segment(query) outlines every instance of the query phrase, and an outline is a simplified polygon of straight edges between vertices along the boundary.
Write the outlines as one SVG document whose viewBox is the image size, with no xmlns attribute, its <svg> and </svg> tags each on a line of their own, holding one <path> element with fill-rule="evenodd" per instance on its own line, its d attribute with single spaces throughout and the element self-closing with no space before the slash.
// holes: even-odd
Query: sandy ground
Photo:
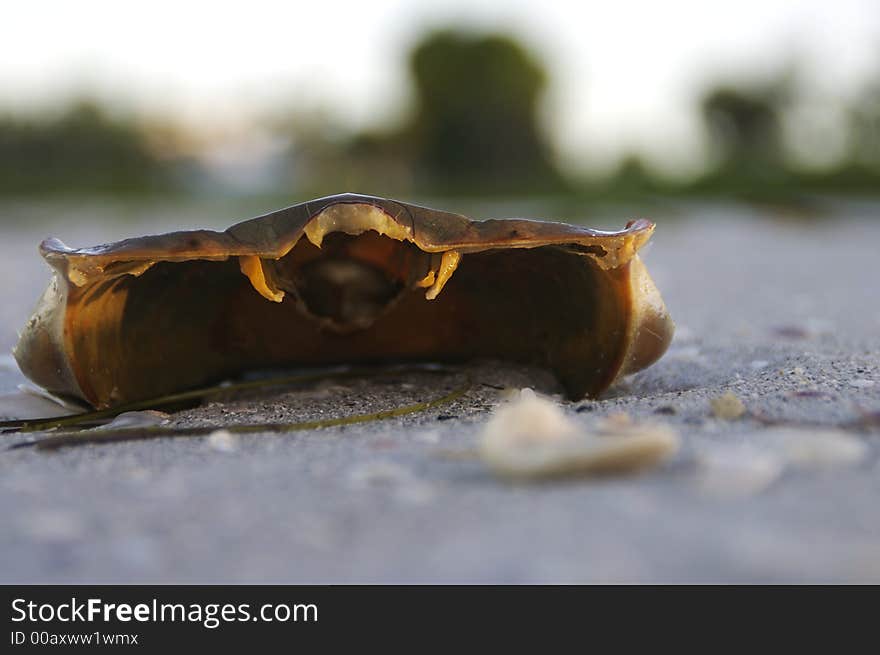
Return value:
<svg viewBox="0 0 880 655">
<path fill-rule="evenodd" d="M 0 582 L 217 583 L 470 582 L 879 582 L 880 576 L 880 434 L 876 427 L 829 435 L 816 426 L 849 426 L 866 412 L 880 412 L 880 206 L 852 203 L 818 208 L 817 215 L 834 214 L 836 221 L 807 220 L 733 207 L 662 208 L 649 213 L 660 225 L 645 259 L 679 327 L 670 351 L 657 365 L 617 386 L 599 401 L 560 402 L 572 419 L 585 424 L 622 411 L 636 420 L 658 421 L 677 429 L 684 446 L 669 462 L 640 475 L 536 484 L 513 484 L 496 479 L 471 452 L 485 423 L 507 387 L 534 386 L 550 396 L 557 391 L 545 375 L 488 362 L 468 367 L 474 385 L 463 399 L 426 412 L 376 423 L 278 435 L 253 435 L 230 441 L 195 438 L 80 447 L 49 454 L 28 449 L 0 451 Z M 126 209 L 128 223 L 106 223 L 119 207 L 28 205 L 3 205 L 0 245 L 0 350 L 7 352 L 49 276 L 34 248 L 42 237 L 53 233 L 75 246 L 181 226 L 226 225 L 236 216 L 190 209 L 179 216 L 163 207 Z M 382 409 L 442 395 L 465 376 L 411 373 L 366 380 L 331 380 L 304 388 L 208 404 L 173 417 L 178 424 L 203 425 L 257 420 L 300 420 Z M 803 425 L 786 436 L 754 419 L 724 420 L 713 416 L 709 400 L 731 390 L 752 413 Z M 0 354 L 0 392 L 10 391 L 23 381 L 11 357 Z M 597 216 L 599 226 L 623 225 L 609 216 Z M 11 445 L 23 437 L 2 436 Z"/>
</svg>

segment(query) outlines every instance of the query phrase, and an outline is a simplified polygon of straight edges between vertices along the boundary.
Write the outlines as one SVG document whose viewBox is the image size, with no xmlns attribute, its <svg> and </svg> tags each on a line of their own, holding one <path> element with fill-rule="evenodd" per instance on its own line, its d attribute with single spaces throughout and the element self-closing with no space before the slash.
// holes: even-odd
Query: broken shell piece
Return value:
<svg viewBox="0 0 880 655">
<path fill-rule="evenodd" d="M 112 421 L 102 426 L 95 428 L 97 430 L 109 430 L 125 428 L 134 428 L 154 426 L 162 423 L 169 418 L 169 414 L 160 411 L 152 410 L 134 411 L 124 412 L 115 417 Z"/>
<path fill-rule="evenodd" d="M 558 405 L 525 389 L 519 398 L 499 408 L 485 427 L 480 446 L 481 457 L 494 472 L 503 477 L 530 479 L 596 475 L 633 472 L 657 464 L 677 451 L 679 446 L 679 437 L 670 429 L 662 426 L 634 423 L 627 424 L 615 423 L 609 433 L 600 425 L 595 431 L 589 431 L 568 418 Z"/>
<path fill-rule="evenodd" d="M 623 375 L 647 367 L 665 352 L 674 328 L 658 292 L 637 254 L 655 228 L 649 220 L 631 221 L 624 230 L 609 233 L 566 224 L 516 219 L 473 221 L 464 216 L 370 196 L 343 194 L 307 202 L 240 223 L 223 232 L 200 230 L 137 238 L 90 248 L 72 249 L 53 238 L 41 243 L 41 252 L 56 275 L 23 332 L 14 354 L 24 374 L 51 391 L 84 399 L 99 408 L 155 397 L 214 382 L 253 369 L 425 360 L 452 362 L 485 357 L 553 370 L 573 400 L 598 394 Z"/>
</svg>

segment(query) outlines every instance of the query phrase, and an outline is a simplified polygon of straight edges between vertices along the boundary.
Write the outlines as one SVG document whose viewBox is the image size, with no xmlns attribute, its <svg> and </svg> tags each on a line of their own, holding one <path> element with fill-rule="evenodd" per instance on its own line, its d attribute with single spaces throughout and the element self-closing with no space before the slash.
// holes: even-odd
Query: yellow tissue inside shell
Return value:
<svg viewBox="0 0 880 655">
<path fill-rule="evenodd" d="M 370 230 L 399 241 L 413 241 L 412 228 L 399 223 L 379 208 L 369 204 L 337 204 L 327 208 L 312 219 L 304 228 L 305 235 L 311 243 L 320 248 L 325 235 L 334 232 L 340 232 L 355 236 Z"/>
<path fill-rule="evenodd" d="M 309 243 L 320 249 L 329 234 L 340 234 L 357 237 L 367 232 L 372 232 L 395 241 L 413 243 L 412 228 L 396 220 L 379 208 L 363 203 L 336 204 L 325 209 L 309 221 L 302 231 Z M 283 302 L 285 291 L 279 288 L 271 262 L 284 258 L 300 245 L 297 241 L 277 260 L 267 260 L 255 255 L 239 255 L 240 270 L 250 281 L 254 289 L 262 296 L 271 302 Z M 424 261 L 429 263 L 426 271 L 420 273 L 419 278 L 410 282 L 413 287 L 426 288 L 425 297 L 428 301 L 436 299 L 456 269 L 461 259 L 461 254 L 453 249 L 439 254 L 425 253 Z"/>
</svg>

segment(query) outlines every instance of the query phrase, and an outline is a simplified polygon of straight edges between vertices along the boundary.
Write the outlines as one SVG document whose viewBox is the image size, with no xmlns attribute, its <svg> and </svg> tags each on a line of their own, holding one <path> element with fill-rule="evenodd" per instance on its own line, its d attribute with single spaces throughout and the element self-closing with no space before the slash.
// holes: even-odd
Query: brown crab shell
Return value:
<svg viewBox="0 0 880 655">
<path fill-rule="evenodd" d="M 567 224 L 520 219 L 474 221 L 460 215 L 376 197 L 342 194 L 310 201 L 237 224 L 223 232 L 197 230 L 142 237 L 84 249 L 70 249 L 56 239 L 46 239 L 39 249 L 56 274 L 13 352 L 24 374 L 52 392 L 83 399 L 98 409 L 159 396 L 258 369 L 411 361 L 451 362 L 490 358 L 544 367 L 554 372 L 572 400 L 599 394 L 621 376 L 649 366 L 664 353 L 675 329 L 657 290 L 636 252 L 648 241 L 655 225 L 648 220 L 632 220 L 623 231 L 604 232 Z"/>
</svg>

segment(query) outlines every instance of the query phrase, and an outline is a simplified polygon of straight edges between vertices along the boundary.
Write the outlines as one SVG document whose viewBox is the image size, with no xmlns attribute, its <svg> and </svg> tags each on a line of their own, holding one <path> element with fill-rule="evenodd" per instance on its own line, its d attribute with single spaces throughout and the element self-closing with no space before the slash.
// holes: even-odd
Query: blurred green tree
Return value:
<svg viewBox="0 0 880 655">
<path fill-rule="evenodd" d="M 792 71 L 761 85 L 748 85 L 740 86 L 720 84 L 709 89 L 702 97 L 700 109 L 707 133 L 714 163 L 694 186 L 702 192 L 729 194 L 756 199 L 786 193 L 794 181 L 785 159 L 783 128 L 784 113 L 791 100 L 793 83 L 797 82 Z"/>
<path fill-rule="evenodd" d="M 464 188 L 468 187 L 507 191 L 543 188 L 556 184 L 560 177 L 551 162 L 552 156 L 539 127 L 538 105 L 548 77 L 544 68 L 526 49 L 511 37 L 497 34 L 474 35 L 448 30 L 431 33 L 412 50 L 409 60 L 416 93 L 416 110 L 409 132 L 413 140 L 417 172 L 432 182 L 447 187 Z"/>
<path fill-rule="evenodd" d="M 876 175 L 880 172 L 880 79 L 867 85 L 860 95 L 857 102 L 850 112 L 850 141 L 852 152 L 852 158 L 855 165 L 866 169 Z"/>
<path fill-rule="evenodd" d="M 148 190 L 164 182 L 161 164 L 148 148 L 145 136 L 132 121 L 111 117 L 92 100 L 80 100 L 55 117 L 24 119 L 11 116 L 0 117 L 0 192 L 18 194 L 52 191 L 126 192 Z"/>
<path fill-rule="evenodd" d="M 765 169 L 779 166 L 782 160 L 781 135 L 781 96 L 772 90 L 744 89 L 729 87 L 718 87 L 708 92 L 702 100 L 701 109 L 712 147 L 720 168 L 725 170 L 755 167 Z"/>
</svg>

